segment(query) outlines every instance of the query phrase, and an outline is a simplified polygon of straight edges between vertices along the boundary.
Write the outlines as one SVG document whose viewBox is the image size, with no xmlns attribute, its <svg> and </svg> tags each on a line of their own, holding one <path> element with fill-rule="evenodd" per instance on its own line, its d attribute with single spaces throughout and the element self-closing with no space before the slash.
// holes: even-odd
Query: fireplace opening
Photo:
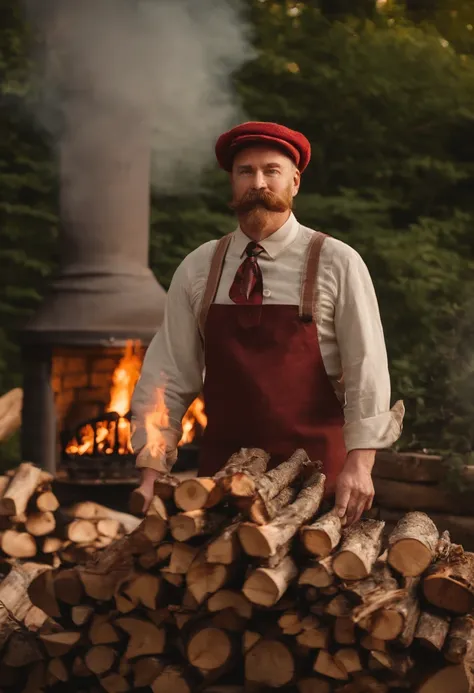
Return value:
<svg viewBox="0 0 474 693">
<path fill-rule="evenodd" d="M 58 423 L 60 450 L 60 468 L 70 479 L 121 479 L 139 476 L 135 465 L 136 457 L 131 446 L 131 398 L 139 377 L 145 351 L 139 341 L 128 341 L 124 349 L 98 347 L 57 349 L 53 352 L 52 367 L 52 382 Z M 182 421 L 183 433 L 179 445 L 178 463 L 185 467 L 195 462 L 200 438 L 207 424 L 202 397 L 198 397 L 191 405 Z"/>
</svg>

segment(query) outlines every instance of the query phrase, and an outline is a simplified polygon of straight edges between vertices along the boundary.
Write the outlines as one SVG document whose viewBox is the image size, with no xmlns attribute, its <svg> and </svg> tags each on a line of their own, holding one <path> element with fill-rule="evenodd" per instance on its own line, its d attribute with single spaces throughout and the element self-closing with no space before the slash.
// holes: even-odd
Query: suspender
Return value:
<svg viewBox="0 0 474 693">
<path fill-rule="evenodd" d="M 233 235 L 229 234 L 220 239 L 217 243 L 211 262 L 209 273 L 206 286 L 201 305 L 198 324 L 201 337 L 204 341 L 204 331 L 208 313 L 211 305 L 214 301 L 217 291 L 222 273 L 226 254 Z"/>
<path fill-rule="evenodd" d="M 317 295 L 317 278 L 321 249 L 327 235 L 319 232 L 314 232 L 307 249 L 302 278 L 300 296 L 299 316 L 305 323 L 316 319 Z M 221 277 L 226 255 L 232 238 L 232 233 L 220 238 L 217 244 L 211 262 L 208 278 L 201 305 L 198 322 L 199 330 L 203 341 L 206 321 L 209 310 L 215 298 Z"/>
<path fill-rule="evenodd" d="M 319 262 L 322 246 L 327 236 L 320 232 L 314 232 L 307 249 L 304 267 L 302 277 L 299 314 L 301 319 L 306 322 L 316 321 L 317 317 L 317 278 L 319 266 Z"/>
</svg>

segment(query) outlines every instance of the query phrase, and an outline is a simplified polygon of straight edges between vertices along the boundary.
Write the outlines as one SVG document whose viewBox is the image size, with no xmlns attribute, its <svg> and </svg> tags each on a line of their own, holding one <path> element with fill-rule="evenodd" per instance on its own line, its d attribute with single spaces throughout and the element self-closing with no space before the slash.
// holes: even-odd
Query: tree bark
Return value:
<svg viewBox="0 0 474 693">
<path fill-rule="evenodd" d="M 382 541 L 382 534 L 384 527 L 384 522 L 373 520 L 361 520 L 344 531 L 341 547 L 333 560 L 333 569 L 337 576 L 345 580 L 357 580 L 368 576 L 380 552 Z"/>
<path fill-rule="evenodd" d="M 255 492 L 255 485 L 254 480 L 260 477 L 266 471 L 270 457 L 268 453 L 258 448 L 243 448 L 238 452 L 234 453 L 223 468 L 214 476 L 214 480 L 222 489 L 226 493 L 239 496 L 253 496 Z"/>
<path fill-rule="evenodd" d="M 41 469 L 30 463 L 25 462 L 20 464 L 14 476 L 0 500 L 0 515 L 13 516 L 17 516 L 25 513 L 28 502 L 33 495 L 40 482 L 41 476 Z"/>
<path fill-rule="evenodd" d="M 388 563 L 402 575 L 412 577 L 420 575 L 427 569 L 435 556 L 439 535 L 438 529 L 432 520 L 424 512 L 410 512 L 403 517 L 389 536 Z"/>
<path fill-rule="evenodd" d="M 262 508 L 266 507 L 270 501 L 277 497 L 283 490 L 289 486 L 302 475 L 304 468 L 311 465 L 310 461 L 305 450 L 298 448 L 288 460 L 282 463 L 272 470 L 262 475 L 255 480 L 254 492 L 248 495 L 256 495 L 256 500 L 259 501 Z"/>
<path fill-rule="evenodd" d="M 474 618 L 471 614 L 454 618 L 451 624 L 447 637 L 444 655 L 447 660 L 454 664 L 462 663 L 468 652 L 468 648 L 474 640 Z"/>
<path fill-rule="evenodd" d="M 262 525 L 269 523 L 276 517 L 284 507 L 293 502 L 297 495 L 297 490 L 294 488 L 289 486 L 285 488 L 277 495 L 271 499 L 265 501 L 260 498 L 256 498 L 252 503 L 249 509 L 249 516 L 251 520 L 257 524 Z"/>
<path fill-rule="evenodd" d="M 329 555 L 338 545 L 340 541 L 342 529 L 341 520 L 335 513 L 331 512 L 324 515 L 317 520 L 313 524 L 302 527 L 301 532 L 301 539 L 306 550 L 313 555 L 323 558 Z"/>
<path fill-rule="evenodd" d="M 257 526 L 250 523 L 243 523 L 239 529 L 239 537 L 245 552 L 249 555 L 265 558 L 276 554 L 279 548 L 292 539 L 302 525 L 310 520 L 318 510 L 324 493 L 325 475 L 316 471 L 305 484 L 294 502 L 283 510 L 271 523 L 261 526 Z"/>
<path fill-rule="evenodd" d="M 440 652 L 443 648 L 450 626 L 450 618 L 444 614 L 427 611 L 423 611 L 420 615 L 415 633 L 416 640 L 425 647 L 436 652 Z"/>
</svg>

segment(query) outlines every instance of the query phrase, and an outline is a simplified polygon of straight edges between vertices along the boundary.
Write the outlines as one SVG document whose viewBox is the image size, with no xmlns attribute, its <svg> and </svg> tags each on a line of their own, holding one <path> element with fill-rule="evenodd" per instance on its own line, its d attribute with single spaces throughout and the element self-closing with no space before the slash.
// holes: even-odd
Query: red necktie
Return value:
<svg viewBox="0 0 474 693">
<path fill-rule="evenodd" d="M 245 250 L 247 256 L 237 271 L 232 285 L 229 292 L 229 296 L 235 304 L 261 305 L 263 300 L 263 282 L 261 269 L 256 258 L 265 250 L 261 246 L 252 241 L 247 246 Z"/>
</svg>

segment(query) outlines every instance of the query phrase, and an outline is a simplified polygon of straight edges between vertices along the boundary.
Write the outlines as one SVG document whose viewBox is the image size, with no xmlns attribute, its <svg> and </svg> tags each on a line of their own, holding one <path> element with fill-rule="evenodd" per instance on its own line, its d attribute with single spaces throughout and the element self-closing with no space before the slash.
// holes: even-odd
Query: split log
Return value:
<svg viewBox="0 0 474 693">
<path fill-rule="evenodd" d="M 244 584 L 242 591 L 249 601 L 260 606 L 268 607 L 276 604 L 286 591 L 289 585 L 296 577 L 298 573 L 298 568 L 291 557 L 287 556 L 280 564 L 279 566 L 273 569 L 258 568 L 249 575 Z"/>
<path fill-rule="evenodd" d="M 329 601 L 325 608 L 326 613 L 332 616 L 337 617 L 347 616 L 351 613 L 352 609 L 352 605 L 348 598 L 345 594 L 338 594 Z"/>
<path fill-rule="evenodd" d="M 74 624 L 79 627 L 84 625 L 90 620 L 94 613 L 94 607 L 90 605 L 81 604 L 73 606 L 71 613 L 71 619 Z"/>
<path fill-rule="evenodd" d="M 80 544 L 91 543 L 98 538 L 98 534 L 96 526 L 93 521 L 81 519 L 76 519 L 66 526 L 66 533 L 67 539 L 75 543 Z"/>
<path fill-rule="evenodd" d="M 238 531 L 238 535 L 245 552 L 249 555 L 265 558 L 276 554 L 279 548 L 293 537 L 301 526 L 312 518 L 319 508 L 324 493 L 325 475 L 319 472 L 315 472 L 304 485 L 294 502 L 288 506 L 269 524 L 260 526 L 249 523 L 242 523 Z"/>
<path fill-rule="evenodd" d="M 344 590 L 356 597 L 359 603 L 363 604 L 367 598 L 373 599 L 375 593 L 388 595 L 390 593 L 399 592 L 399 584 L 391 572 L 385 560 L 386 554 L 384 553 L 374 564 L 370 575 L 360 580 L 345 583 Z"/>
<path fill-rule="evenodd" d="M 14 476 L 0 500 L 0 515 L 15 516 L 25 513 L 28 502 L 35 491 L 41 479 L 41 470 L 34 465 L 28 462 L 23 462 L 18 468 Z"/>
<path fill-rule="evenodd" d="M 134 688 L 140 688 L 150 686 L 163 671 L 165 667 L 164 661 L 156 657 L 144 657 L 133 662 L 132 667 L 134 677 L 133 682 Z"/>
<path fill-rule="evenodd" d="M 123 527 L 126 534 L 132 532 L 138 528 L 142 520 L 130 514 L 114 510 L 100 504 L 89 501 L 82 501 L 64 509 L 64 513 L 69 517 L 73 519 L 97 521 L 106 519 L 115 520 Z"/>
<path fill-rule="evenodd" d="M 138 563 L 143 569 L 148 570 L 154 566 L 157 566 L 166 563 L 170 558 L 174 544 L 170 542 L 161 543 L 157 548 L 153 548 L 138 556 Z"/>
<path fill-rule="evenodd" d="M 110 621 L 110 618 L 108 614 L 95 614 L 88 631 L 88 638 L 93 645 L 109 645 L 118 642 L 120 638 L 117 631 Z"/>
<path fill-rule="evenodd" d="M 340 666 L 349 674 L 353 674 L 362 671 L 363 667 L 358 650 L 356 648 L 347 647 L 337 650 L 334 654 L 334 661 Z"/>
<path fill-rule="evenodd" d="M 428 568 L 435 556 L 439 535 L 438 529 L 434 523 L 424 512 L 410 512 L 403 517 L 389 536 L 388 563 L 402 575 L 412 577 L 420 575 Z"/>
<path fill-rule="evenodd" d="M 62 548 L 64 544 L 64 540 L 57 537 L 52 537 L 46 536 L 43 540 L 41 550 L 43 554 L 49 554 L 58 552 Z"/>
<path fill-rule="evenodd" d="M 255 478 L 246 480 L 246 491 L 241 493 L 234 493 L 233 495 L 248 496 L 252 497 L 256 494 L 257 512 L 265 516 L 265 510 L 267 515 L 271 514 L 271 501 L 275 499 L 300 476 L 305 467 L 312 465 L 305 450 L 298 448 L 288 460 L 282 463 L 272 470 Z M 286 503 L 282 503 L 281 508 Z"/>
<path fill-rule="evenodd" d="M 368 576 L 380 552 L 384 522 L 374 520 L 365 519 L 359 521 L 344 531 L 340 551 L 333 557 L 332 567 L 337 576 L 345 580 L 357 580 Z"/>
<path fill-rule="evenodd" d="M 102 676 L 100 679 L 101 688 L 105 690 L 108 693 L 128 693 L 131 689 L 129 684 L 127 680 L 124 676 L 119 673 L 110 673 L 105 676 Z"/>
<path fill-rule="evenodd" d="M 198 477 L 189 479 L 183 480 L 174 491 L 174 498 L 176 506 L 184 511 L 189 511 L 210 508 L 218 504 L 222 499 L 224 495 L 222 488 L 217 484 L 215 480 L 209 477 Z"/>
<path fill-rule="evenodd" d="M 165 646 L 165 629 L 158 627 L 150 621 L 134 617 L 121 617 L 114 621 L 114 625 L 126 632 L 130 636 L 127 649 L 125 653 L 125 658 L 132 659 L 137 657 L 162 654 Z"/>
<path fill-rule="evenodd" d="M 343 664 L 337 661 L 334 656 L 327 651 L 328 650 L 320 649 L 313 666 L 314 671 L 327 677 L 333 679 L 344 681 L 349 679 L 348 673 Z"/>
<path fill-rule="evenodd" d="M 10 483 L 11 479 L 11 477 L 7 475 L 3 475 L 1 476 L 0 477 L 0 498 L 2 498 L 6 491 Z"/>
<path fill-rule="evenodd" d="M 50 512 L 54 513 L 59 507 L 59 502 L 55 494 L 50 490 L 39 493 L 35 500 L 36 507 L 39 512 Z"/>
<path fill-rule="evenodd" d="M 39 634 L 39 638 L 42 642 L 47 652 L 50 657 L 61 657 L 70 652 L 79 641 L 82 633 L 74 631 L 61 631 L 56 633 Z"/>
<path fill-rule="evenodd" d="M 334 623 L 334 638 L 335 642 L 341 645 L 351 645 L 356 643 L 355 625 L 350 616 L 338 616 Z"/>
<path fill-rule="evenodd" d="M 105 645 L 97 645 L 88 649 L 85 655 L 85 664 L 90 671 L 98 676 L 104 675 L 112 669 L 117 659 L 117 653 L 113 648 Z"/>
<path fill-rule="evenodd" d="M 193 678 L 190 672 L 181 666 L 171 665 L 167 665 L 163 670 L 150 685 L 150 688 L 153 693 L 191 693 L 195 688 Z"/>
<path fill-rule="evenodd" d="M 332 567 L 333 556 L 329 556 L 318 561 L 310 561 L 301 573 L 298 582 L 299 585 L 310 585 L 319 588 L 323 588 L 331 586 L 334 582 L 335 577 Z"/>
<path fill-rule="evenodd" d="M 376 612 L 372 617 L 370 629 L 371 634 L 376 638 L 384 640 L 397 640 L 404 647 L 409 647 L 413 641 L 420 613 L 420 608 L 416 593 L 418 581 L 414 581 L 407 590 L 405 596 Z"/>
<path fill-rule="evenodd" d="M 199 551 L 199 547 L 191 546 L 181 542 L 175 542 L 173 545 L 168 569 L 170 573 L 182 574 L 186 574 L 191 566 Z"/>
<path fill-rule="evenodd" d="M 214 481 L 218 484 L 225 493 L 230 493 L 236 496 L 250 497 L 254 495 L 254 480 L 264 474 L 267 468 L 271 456 L 266 452 L 258 448 L 242 448 L 231 456 L 223 469 L 218 472 L 214 477 Z"/>
<path fill-rule="evenodd" d="M 212 613 L 230 608 L 235 611 L 238 615 L 245 619 L 250 619 L 252 615 L 252 603 L 240 592 L 226 589 L 222 589 L 211 595 L 207 603 L 208 610 Z"/>
<path fill-rule="evenodd" d="M 219 563 L 227 565 L 234 563 L 238 560 L 241 550 L 241 546 L 238 537 L 238 531 L 242 518 L 238 515 L 230 524 L 225 527 L 217 537 L 208 544 L 207 549 L 206 558 L 209 563 Z"/>
<path fill-rule="evenodd" d="M 215 593 L 227 584 L 235 567 L 221 564 L 211 564 L 205 561 L 204 555 L 199 555 L 191 566 L 186 576 L 186 582 L 188 590 L 198 604 L 203 603 L 208 596 Z"/>
<path fill-rule="evenodd" d="M 121 525 L 119 521 L 115 519 L 107 518 L 109 519 L 102 519 L 98 520 L 97 525 L 97 530 L 99 534 L 103 537 L 113 539 L 117 538 L 120 532 Z"/>
<path fill-rule="evenodd" d="M 1 547 L 4 553 L 13 558 L 25 559 L 34 557 L 37 552 L 37 547 L 34 538 L 29 533 L 23 532 L 18 532 L 14 530 L 6 530 L 1 537 Z"/>
<path fill-rule="evenodd" d="M 269 523 L 280 513 L 283 508 L 287 506 L 295 500 L 298 491 L 294 488 L 289 486 L 282 490 L 279 494 L 270 500 L 264 501 L 260 498 L 255 499 L 250 506 L 248 513 L 251 520 L 257 524 L 261 525 Z"/>
<path fill-rule="evenodd" d="M 120 585 L 119 590 L 122 594 L 130 600 L 132 606 L 135 607 L 140 605 L 151 610 L 157 609 L 161 586 L 161 581 L 159 576 L 148 573 L 141 573 L 135 574 L 129 577 Z"/>
<path fill-rule="evenodd" d="M 190 664 L 199 669 L 207 671 L 212 671 L 220 669 L 226 666 L 231 661 L 234 652 L 234 648 L 232 640 L 229 634 L 223 630 L 213 627 L 199 627 L 190 636 L 186 645 L 186 656 Z"/>
<path fill-rule="evenodd" d="M 374 660 L 384 668 L 389 670 L 401 678 L 406 677 L 415 664 L 413 658 L 408 654 L 404 652 L 384 652 L 379 650 L 375 650 L 370 653 Z"/>
<path fill-rule="evenodd" d="M 195 536 L 200 536 L 208 534 L 213 534 L 223 523 L 225 519 L 222 515 L 205 511 L 201 509 L 178 514 L 170 518 L 170 530 L 172 535 L 175 540 L 184 542 Z"/>
<path fill-rule="evenodd" d="M 310 677 L 300 680 L 297 684 L 298 693 L 332 693 L 332 688 L 330 683 L 328 680 L 318 677 Z"/>
<path fill-rule="evenodd" d="M 312 524 L 302 527 L 300 534 L 305 549 L 310 553 L 321 558 L 328 556 L 339 544 L 341 537 L 342 528 L 341 519 L 333 512 L 329 512 L 321 517 Z"/>
<path fill-rule="evenodd" d="M 304 630 L 296 636 L 296 640 L 299 645 L 312 649 L 325 649 L 329 647 L 330 643 L 330 632 L 328 627 L 322 626 L 311 628 Z"/>
<path fill-rule="evenodd" d="M 72 568 L 59 571 L 54 577 L 54 593 L 57 599 L 72 606 L 79 605 L 82 601 L 84 597 L 84 588 L 76 569 Z"/>
<path fill-rule="evenodd" d="M 445 658 L 450 662 L 454 664 L 462 663 L 468 653 L 468 648 L 474 640 L 474 617 L 469 615 L 454 618 L 448 633 L 444 653 Z"/>
<path fill-rule="evenodd" d="M 426 598 L 434 606 L 455 614 L 467 614 L 474 608 L 474 554 L 466 552 L 461 556 L 448 563 L 441 561 L 434 564 L 423 580 L 423 591 Z"/>
<path fill-rule="evenodd" d="M 245 656 L 245 677 L 246 681 L 264 686 L 269 686 L 272 688 L 282 687 L 291 683 L 294 679 L 296 675 L 296 664 L 294 656 L 289 647 L 282 642 L 276 640 L 261 638 L 247 652 Z"/>
<path fill-rule="evenodd" d="M 52 511 L 46 511 L 31 514 L 28 516 L 25 526 L 27 531 L 32 535 L 36 537 L 41 537 L 53 532 L 56 526 L 56 521 Z"/>
<path fill-rule="evenodd" d="M 57 618 L 61 616 L 61 612 L 59 606 L 55 593 L 53 571 L 49 570 L 45 570 L 38 574 L 31 582 L 28 588 L 28 594 L 30 602 L 41 609 L 52 618 Z"/>
<path fill-rule="evenodd" d="M 54 658 L 48 662 L 47 669 L 47 676 L 48 686 L 53 686 L 59 682 L 67 682 L 69 679 L 69 673 L 67 668 L 65 664 L 61 658 Z"/>
<path fill-rule="evenodd" d="M 425 647 L 434 651 L 439 652 L 443 649 L 444 643 L 448 633 L 450 625 L 450 618 L 444 614 L 430 611 L 422 611 L 416 627 L 415 636 L 416 640 Z"/>
</svg>

